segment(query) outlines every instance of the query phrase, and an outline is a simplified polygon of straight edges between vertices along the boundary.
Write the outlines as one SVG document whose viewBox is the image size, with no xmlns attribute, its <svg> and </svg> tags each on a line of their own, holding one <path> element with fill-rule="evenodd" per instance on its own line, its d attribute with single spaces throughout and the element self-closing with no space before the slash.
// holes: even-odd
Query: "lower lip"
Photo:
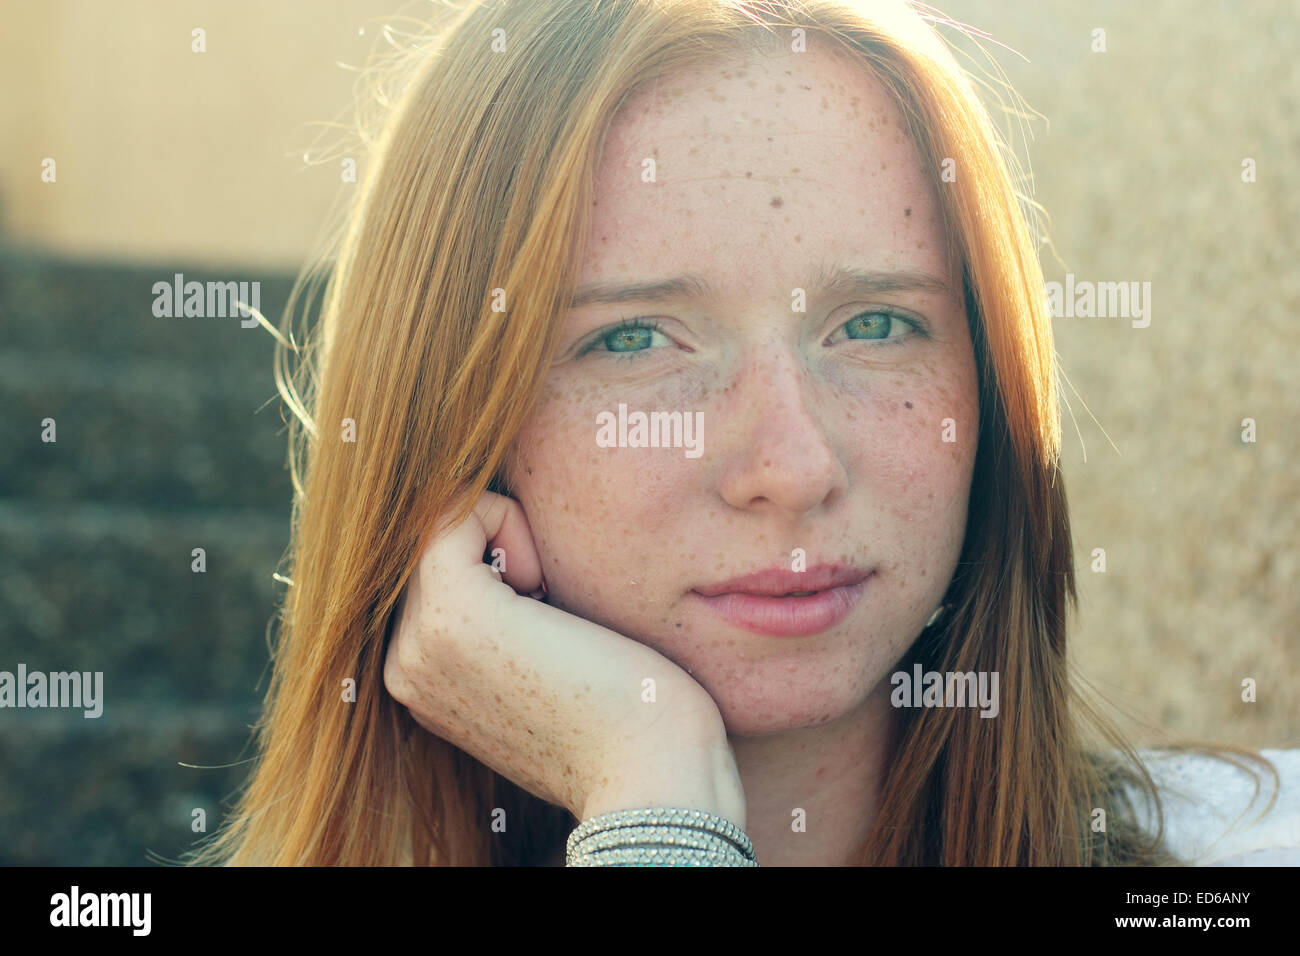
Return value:
<svg viewBox="0 0 1300 956">
<path fill-rule="evenodd" d="M 856 583 L 825 590 L 804 597 L 777 597 L 735 592 L 706 596 L 696 592 L 696 596 L 730 624 L 755 633 L 774 636 L 810 636 L 832 628 L 846 619 L 861 597 L 872 575 Z"/>
</svg>

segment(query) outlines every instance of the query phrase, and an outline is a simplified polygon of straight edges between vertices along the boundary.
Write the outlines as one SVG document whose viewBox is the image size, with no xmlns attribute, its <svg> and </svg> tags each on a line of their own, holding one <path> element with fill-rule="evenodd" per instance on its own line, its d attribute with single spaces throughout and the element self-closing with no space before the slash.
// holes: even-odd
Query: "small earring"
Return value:
<svg viewBox="0 0 1300 956">
<path fill-rule="evenodd" d="M 931 627 L 943 616 L 947 609 L 947 604 L 941 604 L 932 614 L 924 627 L 927 629 Z"/>
</svg>

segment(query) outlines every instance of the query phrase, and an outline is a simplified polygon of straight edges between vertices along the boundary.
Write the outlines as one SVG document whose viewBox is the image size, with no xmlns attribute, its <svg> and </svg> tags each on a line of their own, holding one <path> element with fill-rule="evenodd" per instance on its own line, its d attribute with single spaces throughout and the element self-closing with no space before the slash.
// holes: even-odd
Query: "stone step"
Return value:
<svg viewBox="0 0 1300 956">
<path fill-rule="evenodd" d="M 227 801 L 244 780 L 248 770 L 248 727 L 256 718 L 255 707 L 225 706 L 196 722 L 193 706 L 158 706 L 138 714 L 133 721 L 65 719 L 63 733 L 32 732 L 27 722 L 0 721 L 0 803 L 0 865 L 9 866 L 147 866 L 178 858 L 196 839 L 212 834 L 228 811 Z M 196 833 L 191 830 L 194 809 L 203 809 L 207 833 Z"/>
<path fill-rule="evenodd" d="M 105 713 L 110 717 L 116 705 L 180 698 L 196 703 L 251 699 L 269 660 L 267 634 L 285 586 L 272 579 L 288 541 L 288 514 L 247 513 L 165 514 L 94 505 L 36 508 L 25 502 L 0 501 L 0 596 L 0 669 L 13 672 L 20 661 L 33 671 L 103 671 Z M 206 572 L 192 571 L 193 548 L 205 549 Z"/>
<path fill-rule="evenodd" d="M 287 468 L 287 431 L 269 374 L 263 382 L 243 371 L 234 386 L 156 361 L 134 368 L 82 358 L 50 357 L 8 352 L 0 354 L 0 401 L 8 411 L 0 420 L 0 446 L 6 450 L 6 464 L 0 467 L 0 497 L 23 497 L 46 503 L 93 501 L 185 507 L 290 508 L 293 496 Z M 41 441 L 46 418 L 54 420 L 56 442 Z"/>
<path fill-rule="evenodd" d="M 294 278 L 283 273 L 189 267 L 172 263 L 150 267 L 79 262 L 8 251 L 0 253 L 0 349 L 29 353 L 80 355 L 100 360 L 159 359 L 212 375 L 214 361 L 222 369 L 246 368 L 271 373 L 273 336 L 261 327 L 243 328 L 239 318 L 163 318 L 154 315 L 155 282 L 175 283 L 174 276 L 179 272 L 186 282 L 258 281 L 260 310 L 277 329 Z"/>
</svg>

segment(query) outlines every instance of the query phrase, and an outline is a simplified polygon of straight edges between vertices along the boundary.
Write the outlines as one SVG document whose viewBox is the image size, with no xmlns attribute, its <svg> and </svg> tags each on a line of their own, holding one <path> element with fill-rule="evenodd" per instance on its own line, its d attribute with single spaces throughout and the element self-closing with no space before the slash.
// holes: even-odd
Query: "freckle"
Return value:
<svg viewBox="0 0 1300 956">
<path fill-rule="evenodd" d="M 746 171 L 745 175 L 747 179 L 752 177 L 752 171 Z"/>
<path fill-rule="evenodd" d="M 770 206 L 774 208 L 780 208 L 783 204 L 783 200 L 779 197 L 775 197 L 770 201 Z"/>
<path fill-rule="evenodd" d="M 906 217 L 910 217 L 912 211 L 910 207 L 906 207 L 905 211 L 905 215 Z"/>
<path fill-rule="evenodd" d="M 920 574 L 921 577 L 925 577 L 927 573 L 926 569 L 922 568 Z"/>
<path fill-rule="evenodd" d="M 801 241 L 801 236 L 797 234 L 796 234 L 792 240 L 796 243 L 800 243 Z"/>
<path fill-rule="evenodd" d="M 909 409 L 913 409 L 913 404 L 909 401 L 905 401 L 905 407 Z"/>
</svg>

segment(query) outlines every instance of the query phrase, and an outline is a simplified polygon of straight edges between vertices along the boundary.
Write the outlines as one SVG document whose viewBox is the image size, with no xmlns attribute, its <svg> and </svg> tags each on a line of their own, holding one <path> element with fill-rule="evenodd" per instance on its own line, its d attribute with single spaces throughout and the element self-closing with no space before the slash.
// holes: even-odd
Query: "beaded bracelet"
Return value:
<svg viewBox="0 0 1300 956">
<path fill-rule="evenodd" d="M 606 813 L 583 822 L 567 839 L 566 866 L 626 866 L 649 865 L 684 866 L 758 866 L 751 842 L 743 830 L 730 821 L 701 810 L 658 807 Z"/>
</svg>

